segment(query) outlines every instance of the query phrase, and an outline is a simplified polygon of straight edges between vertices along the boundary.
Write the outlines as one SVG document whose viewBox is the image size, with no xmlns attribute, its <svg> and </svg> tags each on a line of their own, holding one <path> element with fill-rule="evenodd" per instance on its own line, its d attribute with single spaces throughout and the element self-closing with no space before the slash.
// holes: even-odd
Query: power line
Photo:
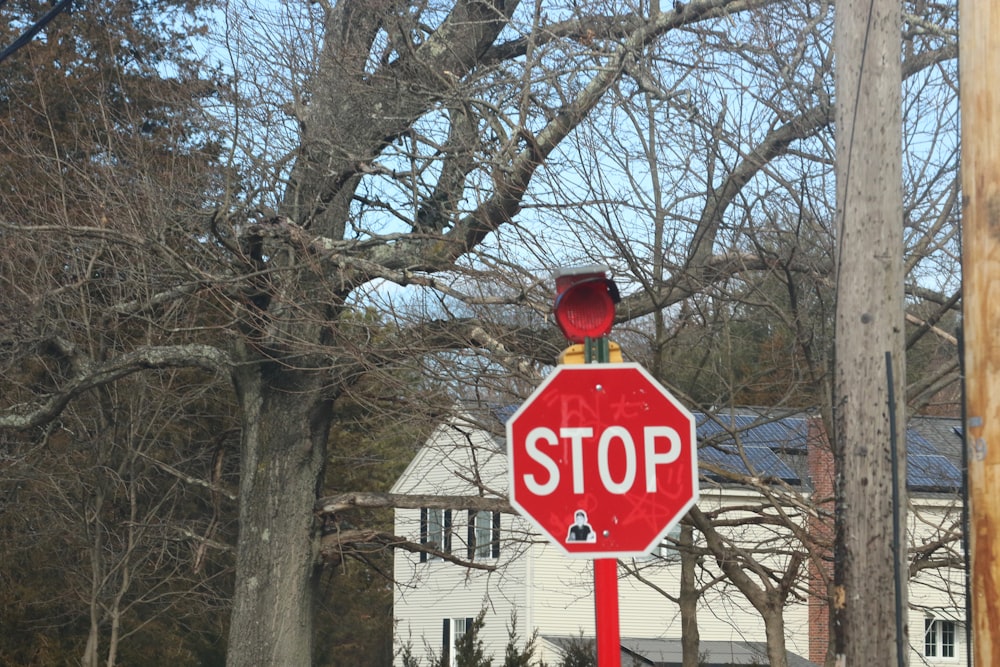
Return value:
<svg viewBox="0 0 1000 667">
<path fill-rule="evenodd" d="M 57 16 L 68 8 L 73 0 L 59 0 L 56 5 L 37 21 L 26 29 L 17 39 L 0 53 L 0 63 L 23 46 L 30 42 L 32 38 Z"/>
</svg>

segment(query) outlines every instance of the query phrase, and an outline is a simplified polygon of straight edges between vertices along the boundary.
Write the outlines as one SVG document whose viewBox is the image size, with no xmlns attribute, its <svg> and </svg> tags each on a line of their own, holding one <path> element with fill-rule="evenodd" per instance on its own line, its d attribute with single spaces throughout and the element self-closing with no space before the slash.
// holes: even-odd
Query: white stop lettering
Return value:
<svg viewBox="0 0 1000 667">
<path fill-rule="evenodd" d="M 536 427 L 529 432 L 525 440 L 525 451 L 528 457 L 544 469 L 545 475 L 541 476 L 531 473 L 523 475 L 524 486 L 535 496 L 548 496 L 558 488 L 561 480 L 561 472 L 558 463 L 539 445 L 558 446 L 561 439 L 570 442 L 570 469 L 573 493 L 579 495 L 587 492 L 586 467 L 584 457 L 584 442 L 595 437 L 591 427 L 571 427 L 561 428 L 558 435 L 549 427 Z M 638 464 L 638 454 L 632 434 L 624 426 L 608 426 L 600 435 L 597 444 L 597 470 L 600 483 L 610 494 L 623 495 L 631 490 L 636 480 Z M 653 493 L 657 492 L 657 467 L 677 462 L 682 450 L 681 436 L 675 429 L 665 426 L 645 426 L 643 430 L 643 444 L 642 455 L 645 472 L 645 492 Z M 624 455 L 624 474 L 620 480 L 614 479 L 610 467 L 612 453 Z M 667 443 L 666 451 L 657 451 L 657 442 L 665 439 Z"/>
</svg>

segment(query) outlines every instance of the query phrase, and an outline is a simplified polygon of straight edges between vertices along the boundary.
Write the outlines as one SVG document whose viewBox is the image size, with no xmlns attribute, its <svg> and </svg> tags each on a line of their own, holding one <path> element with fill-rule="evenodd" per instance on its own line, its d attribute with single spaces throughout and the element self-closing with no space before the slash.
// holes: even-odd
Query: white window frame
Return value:
<svg viewBox="0 0 1000 667">
<path fill-rule="evenodd" d="M 499 558 L 500 552 L 500 513 L 495 511 L 482 511 L 470 510 L 468 514 L 468 559 L 480 561 Z"/>
<path fill-rule="evenodd" d="M 431 547 L 443 553 L 451 553 L 452 510 L 433 508 L 421 508 L 420 513 L 420 543 Z M 441 559 L 440 556 L 421 551 L 420 558 L 421 562 Z"/>
<path fill-rule="evenodd" d="M 944 660 L 956 660 L 958 656 L 958 623 L 953 620 L 930 617 L 926 617 L 924 627 L 924 644 L 922 652 L 923 657 Z"/>
<path fill-rule="evenodd" d="M 681 556 L 677 544 L 680 538 L 682 526 L 679 521 L 674 527 L 672 527 L 665 537 L 660 543 L 654 553 L 658 556 L 666 560 L 673 561 L 679 561 Z"/>
<path fill-rule="evenodd" d="M 468 631 L 475 619 L 471 617 L 466 617 L 462 618 L 444 618 L 444 629 L 442 641 L 442 655 L 447 657 L 447 664 L 451 667 L 456 667 L 457 656 L 456 645 L 459 639 Z"/>
<path fill-rule="evenodd" d="M 681 526 L 679 522 L 666 535 L 649 553 L 638 558 L 639 561 L 646 561 L 659 560 L 671 562 L 680 562 L 680 554 L 677 548 L 677 542 L 680 538 Z"/>
</svg>

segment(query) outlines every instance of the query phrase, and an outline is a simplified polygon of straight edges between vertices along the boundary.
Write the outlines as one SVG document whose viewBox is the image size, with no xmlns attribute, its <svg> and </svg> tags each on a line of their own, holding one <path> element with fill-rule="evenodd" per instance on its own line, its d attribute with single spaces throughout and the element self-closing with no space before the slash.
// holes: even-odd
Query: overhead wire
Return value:
<svg viewBox="0 0 1000 667">
<path fill-rule="evenodd" d="M 59 0 L 48 12 L 23 31 L 19 37 L 12 43 L 0 52 L 0 62 L 2 62 L 22 47 L 28 43 L 55 18 L 72 4 L 72 0 Z M 0 4 L 4 4 L 1 0 Z"/>
</svg>

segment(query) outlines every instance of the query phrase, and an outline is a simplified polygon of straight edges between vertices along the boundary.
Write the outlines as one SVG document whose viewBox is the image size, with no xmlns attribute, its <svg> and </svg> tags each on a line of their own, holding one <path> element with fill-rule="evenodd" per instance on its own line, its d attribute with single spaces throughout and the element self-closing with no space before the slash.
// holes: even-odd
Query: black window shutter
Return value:
<svg viewBox="0 0 1000 667">
<path fill-rule="evenodd" d="M 427 543 L 428 531 L 428 512 L 426 508 L 420 508 L 420 544 L 423 545 Z M 419 558 L 420 562 L 427 562 L 427 553 L 424 551 L 420 551 Z"/>
<path fill-rule="evenodd" d="M 476 510 L 468 510 L 468 517 L 467 544 L 467 560 L 473 560 L 475 554 L 476 544 Z"/>
<path fill-rule="evenodd" d="M 452 545 L 451 533 L 452 527 L 452 510 L 445 510 L 444 515 L 444 546 L 443 551 L 446 553 L 451 553 Z"/>
<path fill-rule="evenodd" d="M 450 633 L 451 626 L 450 619 L 446 618 L 443 621 L 442 663 L 441 664 L 446 666 L 450 664 L 451 638 Z"/>
<path fill-rule="evenodd" d="M 501 515 L 499 511 L 494 511 L 492 517 L 492 531 L 491 552 L 492 558 L 499 558 L 500 554 L 500 535 Z"/>
</svg>

